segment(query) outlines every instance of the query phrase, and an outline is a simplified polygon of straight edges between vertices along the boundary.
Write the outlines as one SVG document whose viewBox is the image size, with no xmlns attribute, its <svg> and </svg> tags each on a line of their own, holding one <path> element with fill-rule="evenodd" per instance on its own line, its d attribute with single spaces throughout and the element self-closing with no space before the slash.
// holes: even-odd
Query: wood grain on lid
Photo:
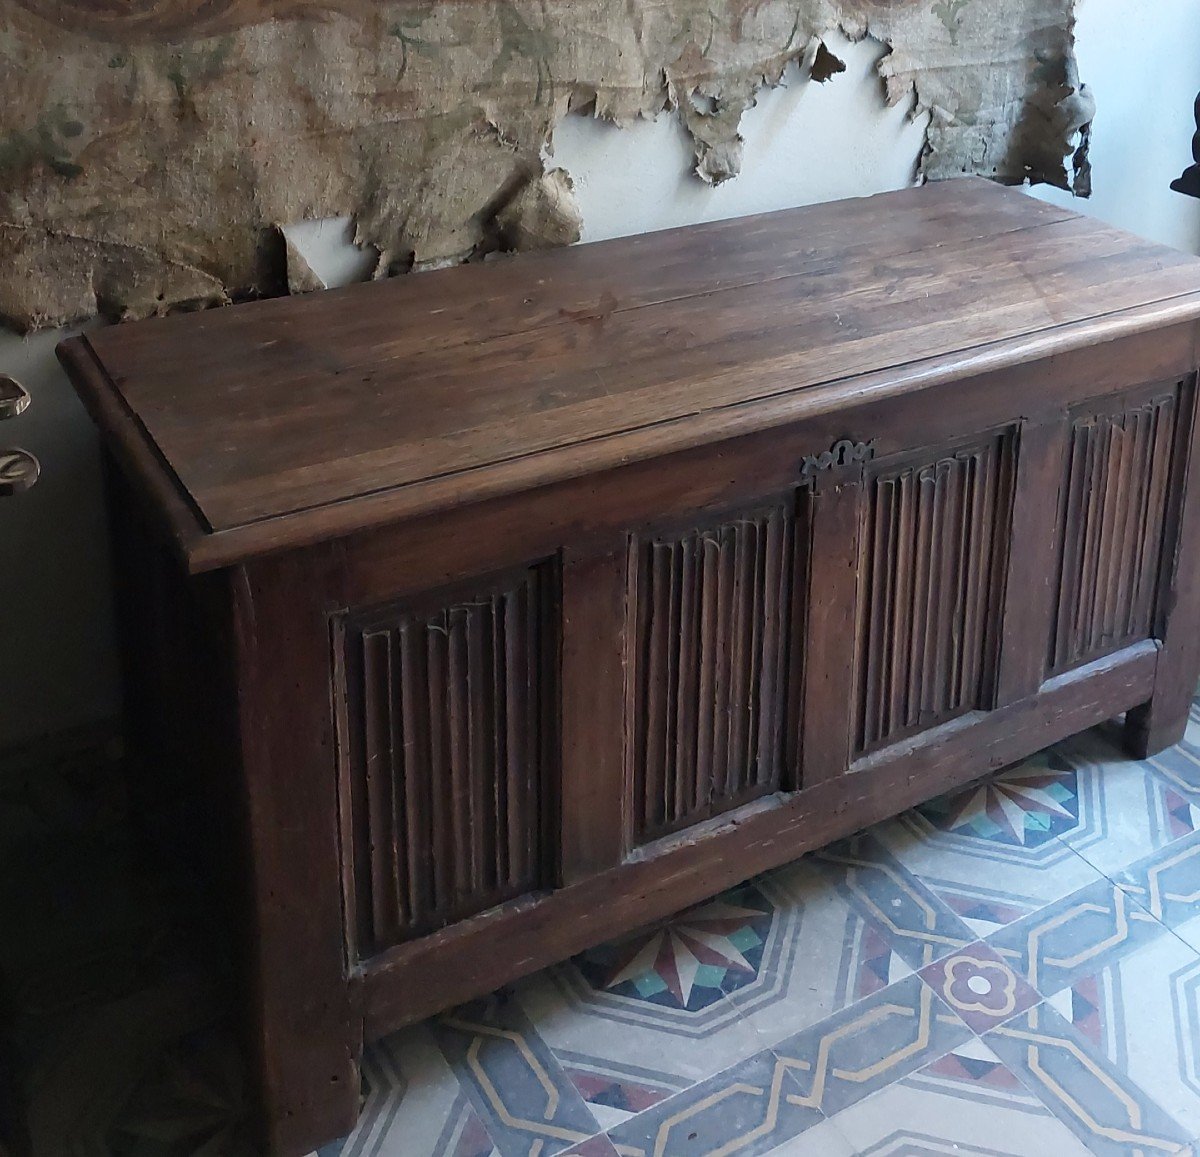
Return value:
<svg viewBox="0 0 1200 1157">
<path fill-rule="evenodd" d="M 108 389 L 195 515 L 200 531 L 218 533 L 391 492 L 458 478 L 447 506 L 504 486 L 515 489 L 648 454 L 714 438 L 750 404 L 873 373 L 1200 293 L 1200 261 L 983 181 L 968 180 L 440 271 L 291 299 L 281 299 L 95 331 L 85 339 L 104 372 L 78 384 L 83 392 Z"/>
</svg>

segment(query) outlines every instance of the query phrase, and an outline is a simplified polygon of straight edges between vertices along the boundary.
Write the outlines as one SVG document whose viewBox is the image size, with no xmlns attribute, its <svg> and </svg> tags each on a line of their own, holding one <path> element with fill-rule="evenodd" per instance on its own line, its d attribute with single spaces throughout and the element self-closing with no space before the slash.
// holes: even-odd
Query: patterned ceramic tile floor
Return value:
<svg viewBox="0 0 1200 1157">
<path fill-rule="evenodd" d="M 1096 729 L 963 791 L 947 796 L 490 996 L 394 1035 L 369 1049 L 363 1064 L 363 1114 L 354 1133 L 321 1149 L 319 1157 L 728 1157 L 770 1154 L 842 1157 L 849 1154 L 1104 1155 L 1200 1154 L 1200 713 L 1197 706 L 1185 744 L 1145 763 L 1122 757 L 1111 728 Z M 33 1080 L 35 1137 L 73 1138 L 101 1124 L 104 1144 L 85 1151 L 142 1157 L 239 1156 L 240 1071 L 221 1030 L 185 969 L 164 967 L 137 991 L 119 991 L 83 1020 L 83 1037 L 142 1041 L 139 1061 L 105 1062 L 103 1081 L 84 1064 L 85 1092 L 69 1099 L 73 1113 L 49 1112 L 57 1083 L 81 1078 L 70 1047 L 45 1050 Z"/>
</svg>

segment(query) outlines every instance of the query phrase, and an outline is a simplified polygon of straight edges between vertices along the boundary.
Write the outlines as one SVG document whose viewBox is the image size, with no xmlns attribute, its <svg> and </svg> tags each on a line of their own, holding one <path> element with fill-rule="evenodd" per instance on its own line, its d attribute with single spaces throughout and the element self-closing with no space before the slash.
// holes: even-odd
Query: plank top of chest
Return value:
<svg viewBox="0 0 1200 1157">
<path fill-rule="evenodd" d="M 285 298 L 102 330 L 63 344 L 60 355 L 117 453 L 160 508 L 191 570 L 226 565 L 268 550 L 598 471 L 836 408 L 865 391 L 893 394 L 1200 316 L 1200 261 L 976 178 L 462 267 L 296 298 Z"/>
</svg>

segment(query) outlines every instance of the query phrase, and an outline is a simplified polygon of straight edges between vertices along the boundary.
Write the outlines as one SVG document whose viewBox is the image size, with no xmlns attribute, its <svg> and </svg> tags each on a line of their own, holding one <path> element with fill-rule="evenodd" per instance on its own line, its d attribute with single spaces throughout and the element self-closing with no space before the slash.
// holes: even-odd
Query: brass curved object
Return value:
<svg viewBox="0 0 1200 1157">
<path fill-rule="evenodd" d="M 0 374 L 0 420 L 15 417 L 23 412 L 29 405 L 30 397 L 27 391 L 12 376 Z"/>
<path fill-rule="evenodd" d="M 37 458 L 27 451 L 18 448 L 0 449 L 0 498 L 6 497 L 26 491 L 34 485 L 40 476 L 40 464 Z"/>
<path fill-rule="evenodd" d="M 0 449 L 0 498 L 23 492 L 33 486 L 40 476 L 40 463 L 33 454 L 18 448 Z M 15 417 L 28 408 L 31 397 L 21 384 L 9 375 L 0 374 L 0 420 Z"/>
<path fill-rule="evenodd" d="M 374 7 L 363 0 L 15 0 L 18 5 L 38 17 L 68 31 L 80 32 L 95 39 L 111 42 L 166 41 L 200 39 L 275 19 L 319 18 L 337 14 L 368 14 Z"/>
</svg>

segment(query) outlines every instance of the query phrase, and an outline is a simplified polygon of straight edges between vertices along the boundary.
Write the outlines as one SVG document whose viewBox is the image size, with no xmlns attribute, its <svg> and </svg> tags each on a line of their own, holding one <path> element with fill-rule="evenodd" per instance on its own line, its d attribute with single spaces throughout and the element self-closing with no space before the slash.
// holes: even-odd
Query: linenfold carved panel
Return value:
<svg viewBox="0 0 1200 1157">
<path fill-rule="evenodd" d="M 926 460 L 882 468 L 868 475 L 861 563 L 857 663 L 859 694 L 856 749 L 862 753 L 985 705 L 995 668 L 996 637 L 1011 507 L 1012 437 L 998 434 L 970 446 Z"/>
<path fill-rule="evenodd" d="M 662 835 L 776 789 L 782 780 L 785 728 L 790 715 L 789 656 L 793 593 L 795 527 L 790 501 L 775 507 L 679 535 L 635 538 L 630 547 L 630 635 L 634 649 L 630 673 L 630 759 L 633 775 L 633 829 L 639 842 Z"/>
<path fill-rule="evenodd" d="M 348 750 L 355 846 L 355 888 L 361 955 L 375 951 L 478 912 L 544 884 L 546 783 L 552 745 L 547 731 L 554 713 L 549 678 L 553 663 L 550 574 L 539 566 L 444 605 L 394 609 L 349 624 L 345 633 Z"/>
<path fill-rule="evenodd" d="M 1118 413 L 1079 413 L 1072 424 L 1066 477 L 1061 500 L 1062 563 L 1057 616 L 1050 661 L 1054 670 L 1066 669 L 1152 635 L 1176 418 L 1175 395 L 1166 393 Z"/>
</svg>

